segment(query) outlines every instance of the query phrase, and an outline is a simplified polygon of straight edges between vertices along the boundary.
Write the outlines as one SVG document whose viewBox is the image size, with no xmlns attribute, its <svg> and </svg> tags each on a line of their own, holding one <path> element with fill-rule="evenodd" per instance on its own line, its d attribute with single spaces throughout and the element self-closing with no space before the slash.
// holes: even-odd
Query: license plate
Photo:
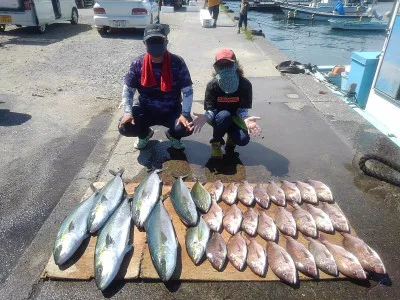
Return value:
<svg viewBox="0 0 400 300">
<path fill-rule="evenodd" d="M 114 27 L 120 27 L 118 28 L 126 27 L 126 21 L 124 20 L 114 20 L 113 23 Z"/>
<path fill-rule="evenodd" d="M 12 17 L 10 16 L 0 15 L 0 24 L 3 24 L 12 23 Z"/>
</svg>

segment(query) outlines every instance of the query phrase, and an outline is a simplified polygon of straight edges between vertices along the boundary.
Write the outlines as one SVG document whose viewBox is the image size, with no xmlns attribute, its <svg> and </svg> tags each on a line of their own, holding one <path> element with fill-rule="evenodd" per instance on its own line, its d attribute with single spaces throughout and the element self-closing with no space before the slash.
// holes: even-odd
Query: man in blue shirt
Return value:
<svg viewBox="0 0 400 300">
<path fill-rule="evenodd" d="M 119 131 L 123 136 L 137 137 L 134 148 L 143 149 L 155 132 L 150 126 L 161 125 L 168 128 L 165 133 L 174 149 L 185 149 L 181 138 L 193 134 L 193 125 L 191 115 L 191 109 L 193 98 L 192 80 L 188 69 L 182 57 L 168 52 L 167 47 L 168 40 L 164 26 L 160 24 L 154 24 L 146 27 L 143 39 L 147 49 L 147 53 L 138 57 L 133 61 L 125 78 L 122 96 L 122 106 L 124 114 L 119 125 Z M 138 102 L 134 104 L 133 99 L 136 90 L 139 94 Z"/>
<path fill-rule="evenodd" d="M 345 11 L 343 5 L 342 0 L 338 0 L 338 1 L 334 9 L 334 11 L 337 11 L 339 15 L 345 15 Z"/>
</svg>

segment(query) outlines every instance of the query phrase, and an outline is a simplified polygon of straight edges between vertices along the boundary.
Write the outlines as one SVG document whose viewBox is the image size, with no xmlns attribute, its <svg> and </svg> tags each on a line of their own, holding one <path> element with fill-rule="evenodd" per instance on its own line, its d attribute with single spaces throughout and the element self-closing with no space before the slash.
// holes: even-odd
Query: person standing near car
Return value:
<svg viewBox="0 0 400 300">
<path fill-rule="evenodd" d="M 249 6 L 249 4 L 247 0 L 242 0 L 241 5 L 240 3 L 239 17 L 238 28 L 238 32 L 236 33 L 240 34 L 240 30 L 242 26 L 243 22 L 244 24 L 244 29 L 247 30 L 247 14 Z"/>
<path fill-rule="evenodd" d="M 213 20 L 213 27 L 215 28 L 217 25 L 217 21 L 219 13 L 219 10 L 220 0 L 206 0 L 206 1 L 204 6 L 208 5 L 208 9 Z"/>
<path fill-rule="evenodd" d="M 124 114 L 119 123 L 119 131 L 121 135 L 137 138 L 133 146 L 137 149 L 143 149 L 155 132 L 150 126 L 159 125 L 167 127 L 165 133 L 173 148 L 182 150 L 186 148 L 180 138 L 193 134 L 193 125 L 191 117 L 191 109 L 193 98 L 192 80 L 188 69 L 184 61 L 180 56 L 170 53 L 167 49 L 168 40 L 164 26 L 160 24 L 155 24 L 145 27 L 143 40 L 147 50 L 147 53 L 138 57 L 133 61 L 125 78 L 122 96 L 122 106 Z M 139 94 L 138 101 L 134 103 L 133 98 L 137 90 Z"/>
</svg>

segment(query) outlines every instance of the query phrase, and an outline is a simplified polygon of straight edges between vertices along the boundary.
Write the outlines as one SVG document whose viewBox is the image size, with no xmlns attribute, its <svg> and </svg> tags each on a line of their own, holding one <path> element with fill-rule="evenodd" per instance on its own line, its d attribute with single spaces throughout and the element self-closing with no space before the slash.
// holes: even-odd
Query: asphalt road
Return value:
<svg viewBox="0 0 400 300">
<path fill-rule="evenodd" d="M 80 24 L 72 25 L 68 23 L 50 25 L 45 35 L 38 35 L 28 28 L 8 27 L 6 31 L 0 35 L 0 63 L 3 75 L 0 79 L 0 134 L 1 138 L 0 163 L 1 167 L 0 180 L 0 277 L 0 283 L 5 280 L 19 258 L 56 205 L 71 181 L 79 171 L 99 139 L 109 126 L 112 114 L 117 109 L 121 87 L 121 79 L 128 67 L 127 63 L 142 50 L 141 36 L 143 32 L 130 32 L 120 35 L 115 39 L 102 39 L 92 27 L 92 9 L 80 9 Z"/>
</svg>

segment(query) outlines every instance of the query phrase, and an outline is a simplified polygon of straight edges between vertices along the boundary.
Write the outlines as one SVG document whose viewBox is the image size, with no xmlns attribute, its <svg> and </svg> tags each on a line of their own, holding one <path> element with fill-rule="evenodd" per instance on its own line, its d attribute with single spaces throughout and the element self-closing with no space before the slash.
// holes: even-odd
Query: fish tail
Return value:
<svg viewBox="0 0 400 300">
<path fill-rule="evenodd" d="M 123 172 L 124 174 L 125 169 L 123 168 L 124 167 L 120 168 L 117 172 L 113 170 L 110 169 L 109 172 L 111 174 L 114 176 L 122 176 Z"/>
</svg>

